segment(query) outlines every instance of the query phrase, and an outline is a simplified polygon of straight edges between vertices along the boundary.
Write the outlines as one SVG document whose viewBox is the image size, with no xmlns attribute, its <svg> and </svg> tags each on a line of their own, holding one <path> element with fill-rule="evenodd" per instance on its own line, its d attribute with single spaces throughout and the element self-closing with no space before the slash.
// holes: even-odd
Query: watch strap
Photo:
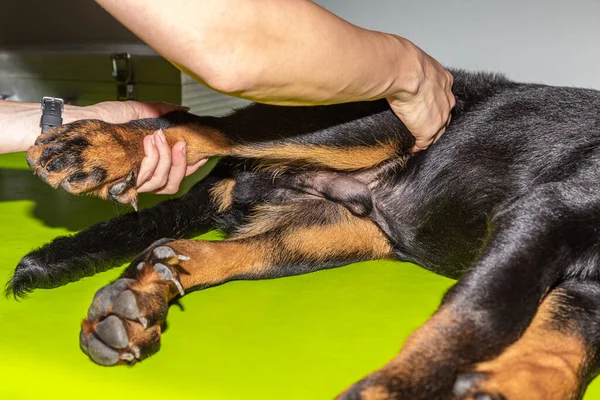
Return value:
<svg viewBox="0 0 600 400">
<path fill-rule="evenodd" d="M 42 114 L 40 122 L 41 132 L 44 133 L 54 127 L 61 125 L 63 120 L 62 117 L 62 113 L 64 109 L 64 100 L 60 98 L 50 97 L 44 96 L 41 101 L 41 106 Z"/>
</svg>

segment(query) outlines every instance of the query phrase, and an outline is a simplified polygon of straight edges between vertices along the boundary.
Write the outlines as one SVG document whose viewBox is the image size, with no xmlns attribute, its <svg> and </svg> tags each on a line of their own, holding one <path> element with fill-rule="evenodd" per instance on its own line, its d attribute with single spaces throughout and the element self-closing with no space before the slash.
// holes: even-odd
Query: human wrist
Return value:
<svg viewBox="0 0 600 400">
<path fill-rule="evenodd" d="M 39 123 L 40 119 L 40 105 L 35 103 L 27 103 L 21 102 L 0 100 L 0 154 L 5 153 L 24 151 L 33 145 L 37 137 L 40 133 Z"/>
<path fill-rule="evenodd" d="M 395 100 L 407 101 L 415 97 L 419 92 L 426 78 L 425 68 L 426 58 L 422 50 L 408 40 L 396 35 L 390 35 L 395 43 L 395 49 L 393 53 L 395 58 L 392 64 L 394 69 L 394 79 L 386 98 Z"/>
<path fill-rule="evenodd" d="M 65 105 L 62 116 L 63 120 L 63 125 L 71 123 L 79 120 L 90 119 L 101 119 L 100 113 L 96 112 L 93 106 L 81 106 Z"/>
</svg>

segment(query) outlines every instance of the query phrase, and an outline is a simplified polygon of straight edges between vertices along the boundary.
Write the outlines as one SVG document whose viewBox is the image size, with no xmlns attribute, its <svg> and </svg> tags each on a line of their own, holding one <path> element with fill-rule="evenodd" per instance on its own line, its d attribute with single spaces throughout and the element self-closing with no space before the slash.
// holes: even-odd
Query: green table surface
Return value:
<svg viewBox="0 0 600 400">
<path fill-rule="evenodd" d="M 145 399 L 331 399 L 350 384 L 382 365 L 395 355 L 408 335 L 428 318 L 438 305 L 442 295 L 453 282 L 408 263 L 379 261 L 361 263 L 300 276 L 260 281 L 238 281 L 190 294 L 170 308 L 167 331 L 162 335 L 162 349 L 154 356 L 132 367 L 102 367 L 92 364 L 78 347 L 79 323 L 85 315 L 96 290 L 120 274 L 122 267 L 52 290 L 38 290 L 22 301 L 0 298 L 0 399 Z M 88 197 L 76 197 L 45 185 L 27 169 L 23 154 L 0 155 L 0 278 L 6 282 L 22 255 L 57 236 L 71 234 L 92 224 L 129 211 L 111 203 Z M 153 205 L 165 197 L 146 195 L 141 198 L 141 207 Z M 600 399 L 600 388 L 596 385 L 587 392 L 586 399 Z M 203 236 L 213 238 L 219 235 L 214 232 Z"/>
</svg>

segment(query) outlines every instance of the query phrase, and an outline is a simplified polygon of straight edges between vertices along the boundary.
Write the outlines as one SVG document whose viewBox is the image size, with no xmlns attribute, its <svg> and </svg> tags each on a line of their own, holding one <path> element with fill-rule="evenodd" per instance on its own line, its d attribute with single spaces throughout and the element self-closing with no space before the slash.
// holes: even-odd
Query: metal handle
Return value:
<svg viewBox="0 0 600 400">
<path fill-rule="evenodd" d="M 135 97 L 135 86 L 134 77 L 131 59 L 131 55 L 128 53 L 115 53 L 111 55 L 112 75 L 115 79 L 117 83 L 117 100 L 133 100 Z"/>
</svg>

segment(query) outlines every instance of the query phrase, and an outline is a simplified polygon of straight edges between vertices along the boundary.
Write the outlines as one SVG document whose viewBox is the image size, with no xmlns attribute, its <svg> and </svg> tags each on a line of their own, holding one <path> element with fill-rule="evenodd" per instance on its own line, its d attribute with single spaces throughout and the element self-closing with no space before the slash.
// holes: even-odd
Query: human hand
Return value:
<svg viewBox="0 0 600 400">
<path fill-rule="evenodd" d="M 157 131 L 152 135 L 146 136 L 143 143 L 145 155 L 141 165 L 137 180 L 137 192 L 151 192 L 159 194 L 173 194 L 177 192 L 183 178 L 193 173 L 208 160 L 204 159 L 192 165 L 187 165 L 186 152 L 186 143 L 182 141 L 176 143 L 173 147 L 169 148 L 162 131 Z M 127 101 L 125 102 L 104 102 L 86 107 L 89 111 L 97 114 L 96 118 L 112 123 L 123 123 L 134 119 L 155 118 L 172 111 L 186 111 L 190 108 L 159 102 L 143 102 Z"/>
<path fill-rule="evenodd" d="M 187 147 L 186 142 L 182 141 L 177 142 L 171 149 L 169 146 L 162 130 L 158 130 L 154 134 L 146 136 L 143 141 L 145 156 L 142 161 L 137 180 L 137 192 L 152 192 L 158 194 L 175 194 L 178 190 L 182 179 L 198 170 L 202 165 L 206 163 L 207 159 L 203 159 L 196 163 L 191 165 L 187 165 L 186 151 Z"/>
<path fill-rule="evenodd" d="M 447 71 L 435 60 L 417 48 L 420 53 L 419 61 L 422 66 L 418 79 L 418 84 L 416 90 L 409 92 L 401 92 L 388 98 L 391 108 L 406 126 L 416 139 L 415 145 L 410 152 L 416 152 L 426 149 L 440 138 L 450 122 L 450 113 L 455 104 L 455 99 L 452 92 L 453 76 Z"/>
<path fill-rule="evenodd" d="M 189 111 L 188 107 L 176 105 L 164 102 L 149 102 L 127 101 L 107 101 L 84 107 L 74 107 L 70 120 L 74 120 L 77 116 L 77 112 L 87 114 L 86 119 L 99 119 L 109 123 L 124 123 L 132 120 L 148 118 L 156 118 L 173 111 Z M 66 115 L 64 123 L 72 122 L 67 120 Z"/>
</svg>

